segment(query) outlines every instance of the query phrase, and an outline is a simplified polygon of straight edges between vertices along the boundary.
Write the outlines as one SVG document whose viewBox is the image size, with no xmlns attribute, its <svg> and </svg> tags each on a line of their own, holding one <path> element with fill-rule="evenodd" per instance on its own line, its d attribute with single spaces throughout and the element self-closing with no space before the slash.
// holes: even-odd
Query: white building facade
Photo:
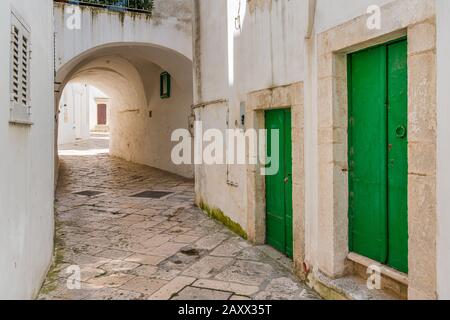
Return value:
<svg viewBox="0 0 450 320">
<path fill-rule="evenodd" d="M 79 140 L 85 140 L 91 138 L 91 132 L 99 131 L 100 132 L 108 132 L 108 119 L 110 114 L 109 110 L 110 100 L 107 95 L 100 90 L 87 84 L 81 83 L 69 83 L 64 89 L 59 105 L 59 116 L 58 145 L 73 143 Z"/>
<path fill-rule="evenodd" d="M 0 143 L 2 150 L 0 165 L 1 178 L 0 189 L 0 297 L 6 299 L 28 299 L 36 295 L 51 263 L 53 244 L 53 226 L 54 161 L 53 152 L 54 148 L 53 131 L 54 126 L 53 69 L 53 2 L 49 0 L 31 1 L 7 1 L 0 1 L 0 61 L 2 72 L 0 76 L 0 98 L 2 107 L 0 111 Z M 21 53 L 15 52 L 19 48 Z M 21 67 L 16 66 L 17 61 Z"/>
<path fill-rule="evenodd" d="M 449 227 L 448 182 L 448 149 L 444 141 L 448 135 L 448 67 L 448 27 L 444 17 L 450 12 L 446 1 L 424 0 L 337 1 L 329 0 L 306 1 L 225 0 L 210 2 L 196 0 L 194 32 L 195 119 L 201 121 L 204 127 L 224 130 L 242 128 L 241 119 L 245 117 L 245 129 L 266 129 L 270 111 L 284 109 L 291 114 L 292 171 L 286 174 L 284 183 L 291 183 L 292 211 L 292 239 L 289 239 L 297 275 L 324 294 L 328 292 L 324 287 L 332 288 L 330 297 L 368 297 L 374 292 L 365 292 L 367 275 L 366 271 L 375 266 L 381 270 L 383 290 L 404 298 L 415 299 L 444 299 L 449 297 L 450 282 L 447 273 L 449 265 L 449 240 L 445 232 Z M 406 163 L 403 207 L 407 213 L 403 224 L 404 268 L 393 268 L 381 261 L 353 252 L 350 243 L 354 233 L 348 217 L 355 192 L 351 189 L 353 169 L 348 157 L 353 155 L 348 134 L 350 92 L 355 92 L 349 81 L 349 57 L 393 43 L 404 43 L 404 79 L 405 123 L 397 133 L 404 139 Z M 269 243 L 273 232 L 269 226 L 271 199 L 268 179 L 260 174 L 261 165 L 196 165 L 196 185 L 197 203 L 207 210 L 212 208 L 220 211 L 240 225 L 252 241 L 259 244 Z M 348 290 L 345 285 L 348 281 L 361 290 Z M 397 250 L 391 249 L 388 255 L 394 256 Z M 369 243 L 363 241 L 359 245 L 364 246 Z"/>
</svg>

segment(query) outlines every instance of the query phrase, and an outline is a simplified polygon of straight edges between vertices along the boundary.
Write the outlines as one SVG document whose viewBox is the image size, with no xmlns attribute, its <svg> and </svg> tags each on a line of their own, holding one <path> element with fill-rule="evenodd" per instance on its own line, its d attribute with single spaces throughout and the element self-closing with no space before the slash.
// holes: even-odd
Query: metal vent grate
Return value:
<svg viewBox="0 0 450 320">
<path fill-rule="evenodd" d="M 157 191 L 146 191 L 139 193 L 131 196 L 131 197 L 136 198 L 143 198 L 156 199 L 160 199 L 162 198 L 170 195 L 174 193 L 173 192 Z"/>
<path fill-rule="evenodd" d="M 90 190 L 84 190 L 86 191 L 77 192 L 73 194 L 78 195 L 92 197 L 102 194 L 104 194 L 102 192 Z"/>
</svg>

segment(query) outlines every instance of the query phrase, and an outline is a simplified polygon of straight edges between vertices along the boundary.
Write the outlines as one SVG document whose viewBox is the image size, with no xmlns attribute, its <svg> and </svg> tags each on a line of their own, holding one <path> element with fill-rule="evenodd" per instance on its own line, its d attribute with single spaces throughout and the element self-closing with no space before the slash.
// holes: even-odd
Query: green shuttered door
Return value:
<svg viewBox="0 0 450 320">
<path fill-rule="evenodd" d="M 274 175 L 266 176 L 266 207 L 267 215 L 266 220 L 267 236 L 267 243 L 288 256 L 293 257 L 293 236 L 292 213 L 292 170 L 291 113 L 289 109 L 284 109 L 280 110 L 270 110 L 265 113 L 265 118 L 267 133 L 267 154 L 271 156 L 273 130 L 278 130 L 279 136 L 279 169 L 278 173 Z"/>
<path fill-rule="evenodd" d="M 404 272 L 408 272 L 407 197 L 407 41 L 399 41 L 365 50 L 350 55 L 348 60 L 349 76 L 349 187 L 350 250 L 395 268 Z"/>
</svg>

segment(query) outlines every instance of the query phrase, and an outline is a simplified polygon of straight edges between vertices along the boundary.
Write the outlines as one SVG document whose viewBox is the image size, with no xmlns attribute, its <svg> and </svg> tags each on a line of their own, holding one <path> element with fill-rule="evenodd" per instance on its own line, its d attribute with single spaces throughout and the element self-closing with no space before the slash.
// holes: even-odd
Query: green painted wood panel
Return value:
<svg viewBox="0 0 450 320">
<path fill-rule="evenodd" d="M 388 245 L 388 259 L 387 264 L 392 267 L 406 273 L 408 272 L 408 213 L 407 202 L 408 166 L 407 149 L 408 145 L 407 130 L 408 126 L 407 111 L 408 96 L 407 75 L 407 41 L 402 41 L 388 45 L 387 49 L 388 55 Z"/>
<path fill-rule="evenodd" d="M 272 135 L 274 131 L 278 132 L 279 154 L 279 170 L 277 174 L 266 177 L 266 235 L 267 243 L 288 256 L 292 257 L 293 253 L 292 197 L 292 157 L 291 126 L 291 112 L 287 109 L 281 109 L 279 110 L 270 110 L 265 113 L 265 123 L 267 131 L 267 154 L 271 156 L 272 144 Z"/>
<path fill-rule="evenodd" d="M 349 246 L 351 251 L 365 256 L 404 272 L 408 272 L 408 232 L 407 187 L 408 183 L 407 134 L 407 40 L 402 40 L 367 49 L 348 56 L 349 111 Z"/>
<path fill-rule="evenodd" d="M 284 173 L 282 170 L 283 154 L 280 149 L 279 165 L 280 169 L 276 175 L 266 176 L 266 235 L 267 243 L 275 248 L 279 251 L 284 253 L 286 245 L 285 232 L 285 213 L 284 190 Z M 279 137 L 279 146 L 283 146 L 284 142 L 283 132 L 282 130 L 284 123 L 284 112 L 281 110 L 273 110 L 265 112 L 265 126 L 267 130 L 267 154 L 272 156 L 272 135 L 274 134 L 274 130 L 277 130 Z"/>
<path fill-rule="evenodd" d="M 284 148 L 284 160 L 285 182 L 285 204 L 286 226 L 285 230 L 286 234 L 286 255 L 292 258 L 293 256 L 293 215 L 292 194 L 293 196 L 292 181 L 292 129 L 291 110 L 284 110 L 284 141 L 285 139 Z"/>
<path fill-rule="evenodd" d="M 387 136 L 386 119 L 387 115 L 386 108 L 386 49 L 382 47 L 375 47 L 349 55 L 349 77 L 350 81 L 349 94 L 350 99 L 349 122 L 349 179 L 350 188 L 349 192 L 350 246 L 351 251 L 384 263 L 387 258 L 387 251 L 388 247 L 387 240 L 387 157 L 386 146 Z"/>
</svg>

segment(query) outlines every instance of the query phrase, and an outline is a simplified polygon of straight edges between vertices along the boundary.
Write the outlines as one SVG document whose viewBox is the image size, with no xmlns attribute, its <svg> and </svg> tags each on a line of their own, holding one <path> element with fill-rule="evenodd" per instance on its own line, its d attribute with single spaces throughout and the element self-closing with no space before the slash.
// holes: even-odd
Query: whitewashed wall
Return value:
<svg viewBox="0 0 450 320">
<path fill-rule="evenodd" d="M 95 51 L 102 48 L 111 48 L 112 51 L 117 46 L 150 46 L 156 49 L 169 49 L 173 54 L 152 54 L 151 60 L 165 69 L 169 69 L 171 60 L 175 54 L 186 59 L 192 60 L 192 53 L 191 0 L 155 0 L 151 18 L 143 14 L 126 12 L 122 13 L 94 7 L 82 6 L 76 11 L 73 6 L 62 3 L 55 3 L 54 8 L 56 55 L 57 82 L 61 90 L 70 79 L 79 64 L 95 55 Z M 75 13 L 79 13 L 74 29 L 70 22 Z M 189 72 L 185 72 L 183 79 L 193 81 Z M 127 54 L 131 53 L 130 47 Z"/>
<path fill-rule="evenodd" d="M 90 136 L 89 120 L 90 116 L 89 109 L 89 99 L 90 101 L 89 89 L 86 85 L 78 83 L 70 83 L 64 89 L 59 106 L 59 120 L 58 145 L 72 143 L 79 139 L 88 139 Z"/>
<path fill-rule="evenodd" d="M 200 1 L 200 22 L 201 46 L 198 54 L 201 59 L 201 95 L 196 103 L 225 99 L 228 103 L 217 105 L 210 105 L 198 110 L 197 119 L 206 122 L 208 127 L 223 130 L 236 128 L 236 121 L 240 121 L 241 102 L 246 102 L 247 94 L 252 91 L 301 81 L 304 77 L 304 40 L 307 2 L 302 0 L 292 1 L 283 0 L 277 1 L 252 1 L 251 5 L 247 1 L 231 0 L 219 0 L 215 1 Z M 219 208 L 227 215 L 246 229 L 247 225 L 246 208 L 246 166 L 196 166 L 196 190 L 198 199 L 213 207 Z"/>
<path fill-rule="evenodd" d="M 213 103 L 197 110 L 197 119 L 208 122 L 207 126 L 224 130 L 228 127 L 227 118 L 232 127 L 240 113 L 240 103 L 246 101 L 247 94 L 251 91 L 303 81 L 305 87 L 304 134 L 306 259 L 312 267 L 316 265 L 318 257 L 317 243 L 320 236 L 318 229 L 318 165 L 317 62 L 316 35 L 366 13 L 369 6 L 374 5 L 382 6 L 396 0 L 318 0 L 311 40 L 305 40 L 308 0 L 283 0 L 275 1 L 255 0 L 249 1 L 227 0 L 200 1 L 200 45 L 196 53 L 201 70 L 197 73 L 198 88 L 195 103 L 205 103 L 223 99 L 227 103 Z M 447 0 L 436 0 L 438 13 L 438 42 L 437 46 L 438 66 L 438 240 L 438 292 L 441 298 L 450 298 L 450 237 L 447 232 L 450 228 L 450 204 L 448 195 L 450 191 L 450 150 L 447 141 L 450 134 L 450 97 L 448 88 L 450 69 L 448 58 L 450 54 L 450 23 L 446 18 L 450 12 L 450 6 Z M 211 207 L 216 207 L 246 228 L 246 199 L 247 187 L 245 168 L 238 166 L 196 166 L 196 189 L 198 200 L 204 201 Z M 227 174 L 231 171 L 237 185 L 232 186 L 227 183 Z M 236 20 L 240 22 L 241 29 L 236 28 Z"/>
<path fill-rule="evenodd" d="M 67 84 L 63 91 L 59 104 L 58 138 L 58 145 L 73 143 L 78 140 L 85 140 L 90 138 L 92 132 L 97 126 L 97 99 L 108 99 L 108 96 L 98 89 L 85 83 L 72 83 Z"/>
<path fill-rule="evenodd" d="M 0 4 L 0 64 L 0 122 L 0 146 L 1 150 L 0 171 L 0 299 L 29 299 L 35 296 L 39 289 L 51 262 L 53 245 L 53 219 L 54 161 L 53 154 L 54 146 L 53 52 L 53 21 L 52 14 L 53 2 L 49 0 L 2 0 Z M 31 67 L 31 84 L 32 126 L 9 125 L 9 63 L 11 6 L 21 15 L 31 27 L 32 56 Z"/>
</svg>

